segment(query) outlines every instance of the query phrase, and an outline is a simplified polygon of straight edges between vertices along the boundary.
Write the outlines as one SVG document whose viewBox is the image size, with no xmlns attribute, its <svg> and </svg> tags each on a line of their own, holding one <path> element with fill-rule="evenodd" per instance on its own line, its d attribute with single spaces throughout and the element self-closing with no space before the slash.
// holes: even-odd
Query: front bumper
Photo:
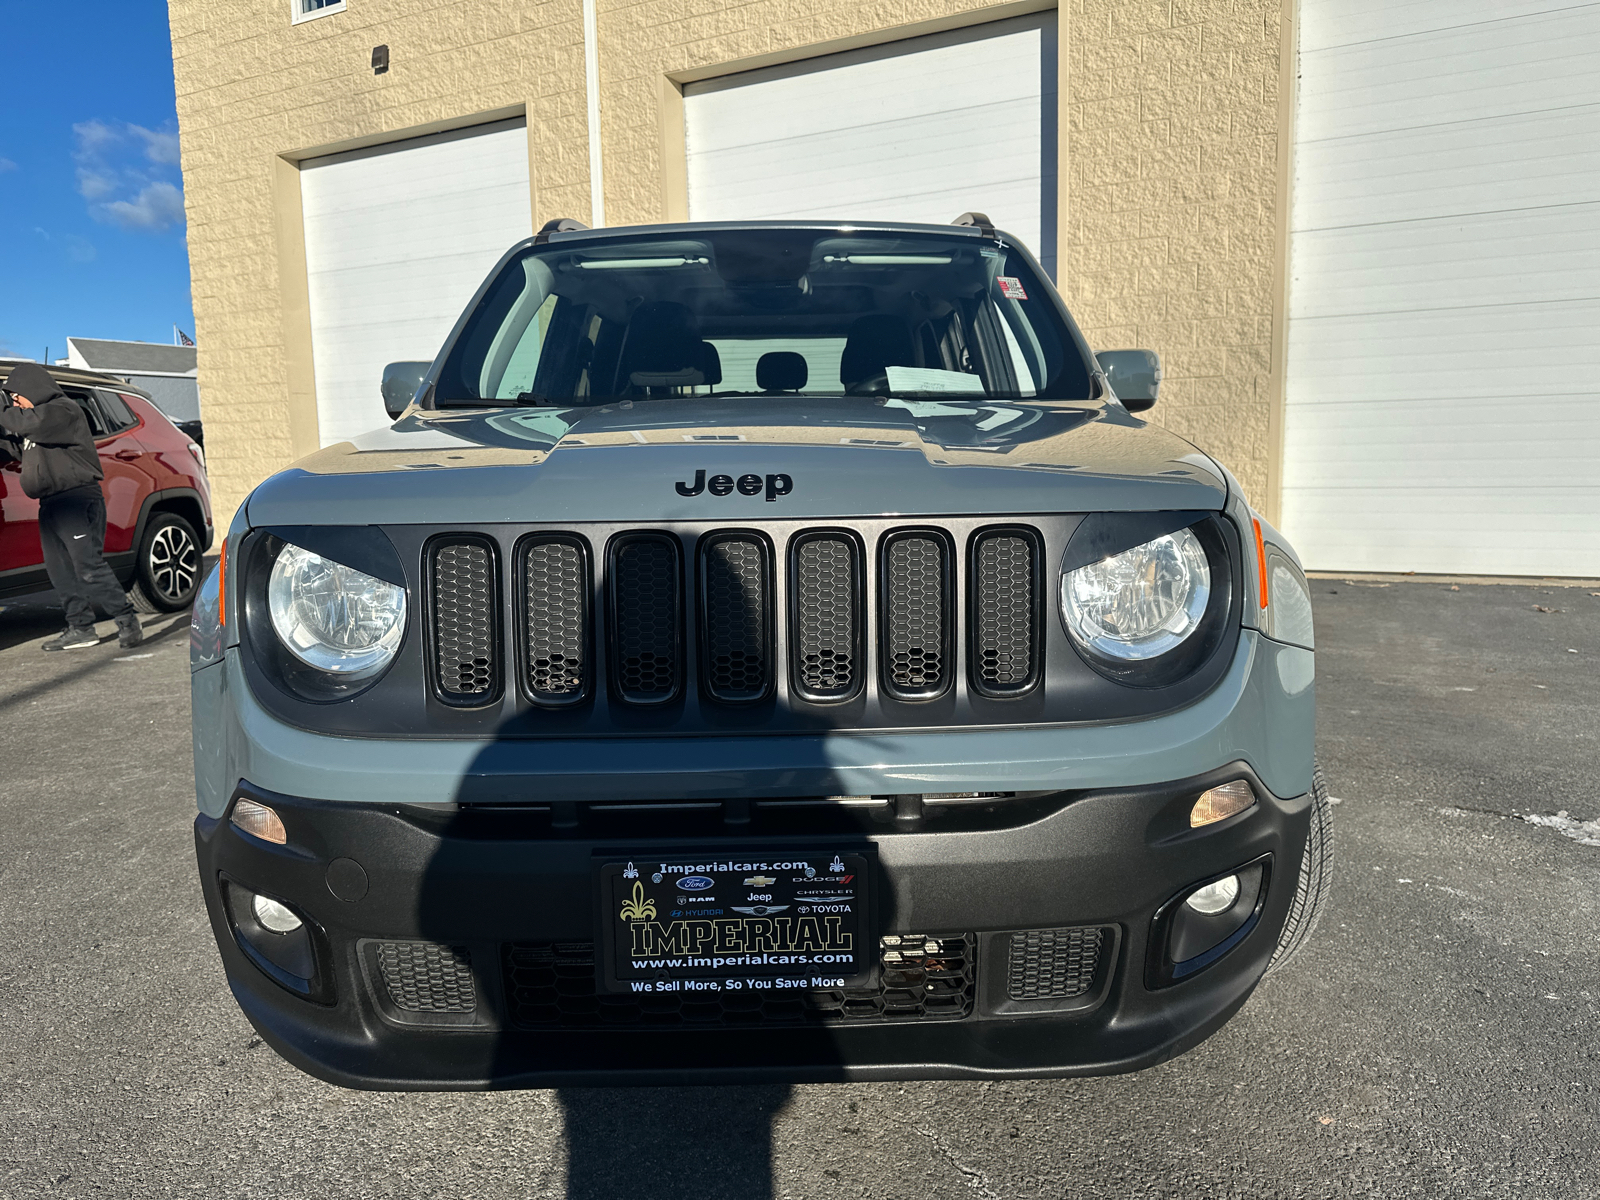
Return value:
<svg viewBox="0 0 1600 1200">
<path fill-rule="evenodd" d="M 1169 1059 L 1203 1040 L 1243 1004 L 1267 966 L 1288 912 L 1308 827 L 1309 795 L 1279 799 L 1248 764 L 1233 762 L 1180 781 L 1150 786 L 1060 792 L 1034 799 L 1026 821 L 999 814 L 951 829 L 807 835 L 726 836 L 713 843 L 722 849 L 758 845 L 767 856 L 819 847 L 876 854 L 876 925 L 885 934 L 971 939 L 976 985 L 970 1013 L 958 1019 L 708 1028 L 584 1025 L 535 1029 L 520 1027 L 506 973 L 510 945 L 593 943 L 596 939 L 595 862 L 620 856 L 650 859 L 708 847 L 707 837 L 619 837 L 578 826 L 530 831 L 511 822 L 500 829 L 417 807 L 313 801 L 242 787 L 279 811 L 289 834 L 287 848 L 252 839 L 221 817 L 198 817 L 195 835 L 202 885 L 233 993 L 261 1035 L 290 1061 L 324 1080 L 352 1087 L 417 1089 L 1081 1075 L 1135 1070 Z M 1262 859 L 1272 864 L 1255 923 L 1224 957 L 1177 983 L 1156 987 L 1149 973 L 1153 929 L 1164 906 L 1203 880 Z M 1006 932 L 1109 926 L 1097 988 L 1074 1006 L 1020 1006 L 1005 999 Z M 273 981 L 242 949 L 223 898 L 224 879 L 287 902 L 315 923 L 327 1002 L 304 998 Z M 369 939 L 461 946 L 470 951 L 475 1003 L 470 1015 L 399 1012 L 372 964 Z M 1261 797 L 1257 807 L 1203 830 L 1187 828 L 1188 808 L 1203 788 L 1243 776 Z M 359 863 L 364 885 L 352 888 L 350 866 Z"/>
</svg>

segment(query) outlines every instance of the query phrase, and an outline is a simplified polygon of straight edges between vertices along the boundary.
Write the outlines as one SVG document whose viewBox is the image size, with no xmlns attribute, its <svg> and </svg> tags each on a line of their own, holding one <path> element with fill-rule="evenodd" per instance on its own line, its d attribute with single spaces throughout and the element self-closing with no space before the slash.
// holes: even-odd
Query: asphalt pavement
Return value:
<svg viewBox="0 0 1600 1200">
<path fill-rule="evenodd" d="M 42 655 L 36 644 L 59 626 L 58 611 L 11 601 L 0 612 L 0 1197 L 566 1197 L 586 1200 L 999 1197 L 1600 1197 L 1600 592 L 1600 588 L 1314 580 L 1319 646 L 1319 754 L 1335 797 L 1338 864 L 1332 910 L 1301 957 L 1263 985 L 1230 1025 L 1181 1059 L 1137 1075 L 1087 1080 L 393 1095 L 344 1091 L 298 1073 L 258 1040 L 229 997 L 192 866 L 186 627 L 179 618 L 148 618 L 148 644 Z"/>
</svg>

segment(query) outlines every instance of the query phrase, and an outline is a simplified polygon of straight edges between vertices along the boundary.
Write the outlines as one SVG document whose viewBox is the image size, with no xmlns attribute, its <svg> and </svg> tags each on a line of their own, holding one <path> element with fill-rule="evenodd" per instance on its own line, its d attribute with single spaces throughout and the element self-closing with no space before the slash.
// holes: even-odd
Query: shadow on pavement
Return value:
<svg viewBox="0 0 1600 1200">
<path fill-rule="evenodd" d="M 113 631 L 99 646 L 47 655 L 40 651 L 41 656 L 73 664 L 68 670 L 15 692 L 0 697 L 0 712 L 25 704 L 64 685 L 93 674 L 128 652 L 121 651 Z M 162 643 L 186 637 L 191 616 L 186 612 L 141 617 L 145 632 L 145 643 L 131 654 L 144 654 Z M 37 635 L 32 631 L 17 636 L 17 628 L 32 630 L 25 617 L 20 623 L 9 620 L 11 613 L 0 614 L 0 649 L 8 649 Z M 48 637 L 62 627 L 58 617 L 53 623 L 43 627 L 37 636 Z"/>
<path fill-rule="evenodd" d="M 567 1200 L 612 1200 L 666 1196 L 707 1200 L 766 1200 L 772 1196 L 772 1128 L 775 1117 L 788 1101 L 791 1089 L 785 1085 L 618 1089 L 565 1088 L 556 1093 L 563 1110 L 568 1151 Z"/>
</svg>

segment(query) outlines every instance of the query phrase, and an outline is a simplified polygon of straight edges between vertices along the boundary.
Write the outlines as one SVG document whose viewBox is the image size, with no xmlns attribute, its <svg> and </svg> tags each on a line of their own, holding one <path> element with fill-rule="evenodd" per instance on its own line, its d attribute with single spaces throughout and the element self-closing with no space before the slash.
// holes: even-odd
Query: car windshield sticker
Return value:
<svg viewBox="0 0 1600 1200">
<path fill-rule="evenodd" d="M 977 376 L 963 372 L 938 369 L 897 366 L 890 365 L 885 368 L 890 390 L 896 392 L 929 393 L 985 394 L 984 382 Z"/>
<path fill-rule="evenodd" d="M 1009 299 L 1024 300 L 1028 298 L 1024 287 L 1018 278 L 1001 276 L 997 280 L 1002 296 Z"/>
</svg>

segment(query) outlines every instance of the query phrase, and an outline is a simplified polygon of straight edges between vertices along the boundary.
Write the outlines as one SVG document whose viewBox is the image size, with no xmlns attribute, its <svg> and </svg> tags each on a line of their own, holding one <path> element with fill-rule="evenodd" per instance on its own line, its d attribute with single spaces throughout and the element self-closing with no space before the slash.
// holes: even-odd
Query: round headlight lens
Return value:
<svg viewBox="0 0 1600 1200">
<path fill-rule="evenodd" d="M 1061 607 L 1069 631 L 1083 646 L 1107 659 L 1132 662 L 1156 658 L 1182 644 L 1200 625 L 1211 596 L 1211 575 L 1205 550 L 1192 530 L 1184 529 L 1066 573 L 1061 581 Z"/>
<path fill-rule="evenodd" d="M 286 649 L 308 666 L 347 679 L 359 679 L 383 669 L 394 657 L 404 632 L 406 602 L 405 589 L 288 543 L 275 559 L 268 581 L 268 606 L 273 627 Z"/>
</svg>

